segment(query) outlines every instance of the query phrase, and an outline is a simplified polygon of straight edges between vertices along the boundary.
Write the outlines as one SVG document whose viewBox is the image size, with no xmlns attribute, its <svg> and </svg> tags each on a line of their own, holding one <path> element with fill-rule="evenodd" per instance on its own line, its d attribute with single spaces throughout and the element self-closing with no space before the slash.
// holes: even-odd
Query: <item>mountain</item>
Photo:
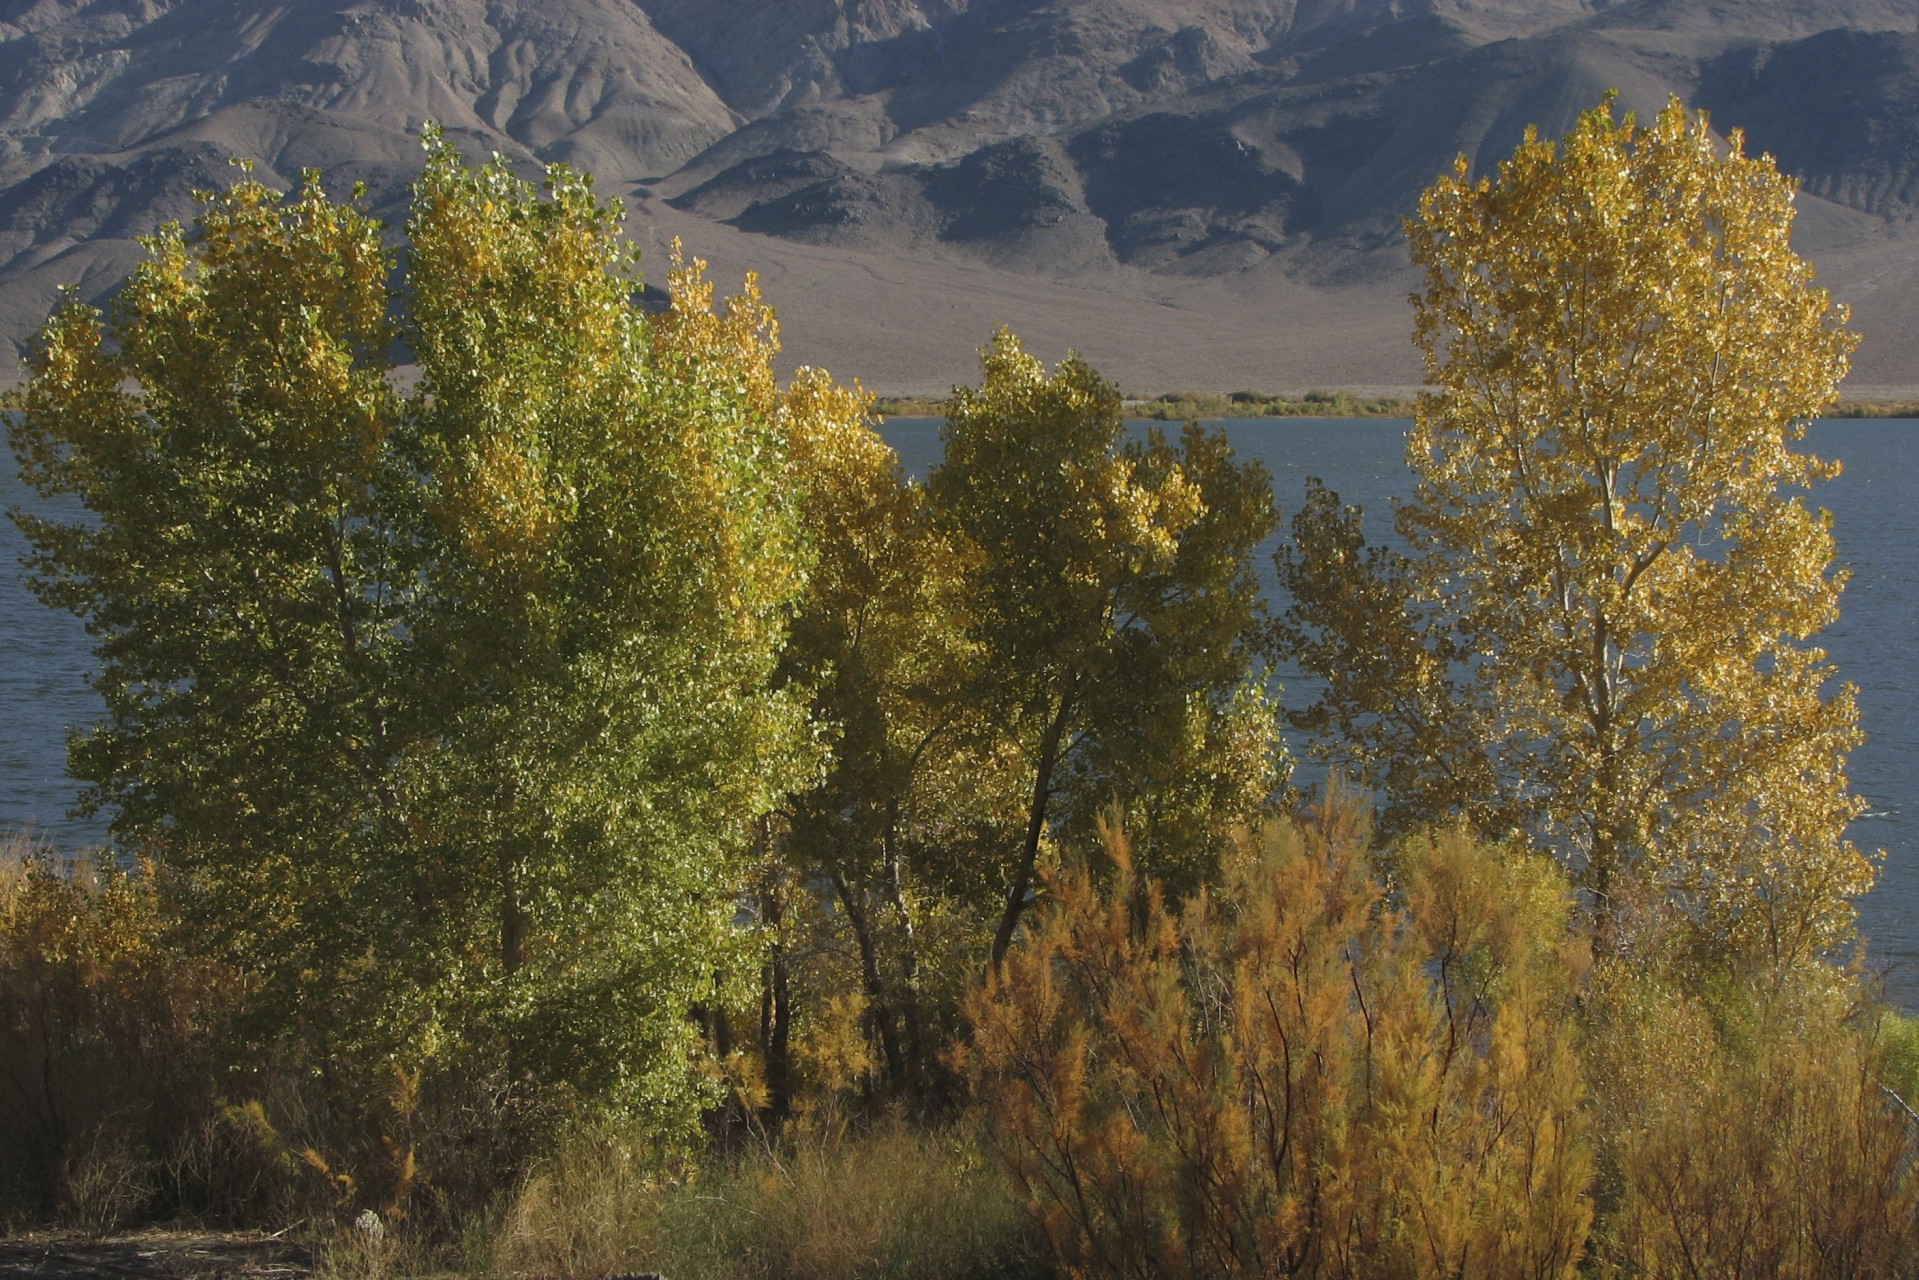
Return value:
<svg viewBox="0 0 1919 1280">
<path fill-rule="evenodd" d="M 1533 125 L 1556 134 L 1609 89 L 1644 115 L 1677 93 L 1803 180 L 1799 242 L 1863 331 L 1854 394 L 1919 394 L 1919 15 L 1911 0 L 520 0 L 30 0 L 0 5 L 0 375 L 14 374 L 21 345 L 65 284 L 102 299 L 139 255 L 136 236 L 193 212 L 192 192 L 229 180 L 228 158 L 250 156 L 265 180 L 290 186 L 307 167 L 325 169 L 337 190 L 364 180 L 375 209 L 399 226 L 422 124 L 436 119 L 476 158 L 496 150 L 528 168 L 567 162 L 623 198 L 650 261 L 676 235 L 726 277 L 757 267 L 784 318 L 788 355 L 894 391 L 932 392 L 972 375 L 971 351 L 1005 321 L 1052 357 L 1075 345 L 1131 390 L 1406 386 L 1418 380 L 1403 299 L 1413 283 L 1398 228 L 1422 188 L 1461 152 L 1485 171 Z"/>
</svg>

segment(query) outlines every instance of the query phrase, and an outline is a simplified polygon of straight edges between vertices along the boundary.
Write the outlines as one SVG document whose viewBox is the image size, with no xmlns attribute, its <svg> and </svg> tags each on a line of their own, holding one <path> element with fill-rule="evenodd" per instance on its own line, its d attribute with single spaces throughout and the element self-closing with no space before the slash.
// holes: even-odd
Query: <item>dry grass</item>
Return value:
<svg viewBox="0 0 1919 1280">
<path fill-rule="evenodd" d="M 529 1179 L 503 1224 L 489 1269 L 501 1275 L 583 1277 L 653 1269 L 680 1280 L 956 1280 L 1051 1275 L 1051 1265 L 999 1168 L 967 1125 L 926 1128 L 888 1117 L 863 1128 L 830 1122 L 798 1123 L 790 1137 L 729 1157 L 714 1157 L 676 1179 L 661 1179 L 616 1140 L 576 1141 Z"/>
</svg>

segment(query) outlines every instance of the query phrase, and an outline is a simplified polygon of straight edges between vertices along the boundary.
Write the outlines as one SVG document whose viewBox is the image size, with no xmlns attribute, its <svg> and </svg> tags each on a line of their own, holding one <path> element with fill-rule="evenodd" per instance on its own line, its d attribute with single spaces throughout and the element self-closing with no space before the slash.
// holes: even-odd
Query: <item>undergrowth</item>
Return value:
<svg viewBox="0 0 1919 1280">
<path fill-rule="evenodd" d="M 864 1124 L 833 1116 L 796 1119 L 781 1138 L 766 1137 L 662 1175 L 611 1134 L 576 1139 L 532 1173 L 505 1216 L 487 1269 L 499 1275 L 584 1277 L 653 1270 L 678 1280 L 1016 1280 L 1053 1275 L 1049 1255 L 973 1123 L 964 1121 L 925 1126 L 889 1114 Z"/>
</svg>

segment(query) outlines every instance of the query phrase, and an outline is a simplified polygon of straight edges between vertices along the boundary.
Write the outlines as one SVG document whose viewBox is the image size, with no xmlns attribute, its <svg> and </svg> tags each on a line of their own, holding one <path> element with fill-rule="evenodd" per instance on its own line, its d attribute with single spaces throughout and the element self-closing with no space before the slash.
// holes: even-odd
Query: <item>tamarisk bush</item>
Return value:
<svg viewBox="0 0 1919 1280">
<path fill-rule="evenodd" d="M 1069 1275 L 1179 1279 L 1242 1276 L 1571 1276 L 1583 1255 L 1593 1215 L 1587 1192 L 1593 1170 L 1571 1005 L 1589 953 L 1566 926 L 1573 903 L 1564 874 L 1546 859 L 1449 835 L 1406 843 L 1382 878 L 1369 870 L 1365 825 L 1336 800 L 1302 820 L 1271 824 L 1244 837 L 1216 893 L 1202 892 L 1176 913 L 1156 885 L 1133 872 L 1126 839 L 1109 830 L 1107 847 L 1118 873 L 1108 893 L 1084 867 L 1059 874 L 1031 937 L 972 1000 L 975 1034 L 968 1065 L 987 1106 L 1001 1151 Z"/>
<path fill-rule="evenodd" d="M 1592 1080 L 1602 1217 L 1595 1247 L 1602 1275 L 1687 1275 L 1725 1277 L 1884 1277 L 1919 1275 L 1919 1122 L 1894 1087 L 1911 1088 L 1891 1067 L 1885 1033 L 1901 1020 L 1863 1007 L 1849 974 L 1812 964 L 1757 987 L 1723 981 L 1701 984 L 1614 960 L 1597 966 L 1585 988 L 1586 1074 Z"/>
</svg>

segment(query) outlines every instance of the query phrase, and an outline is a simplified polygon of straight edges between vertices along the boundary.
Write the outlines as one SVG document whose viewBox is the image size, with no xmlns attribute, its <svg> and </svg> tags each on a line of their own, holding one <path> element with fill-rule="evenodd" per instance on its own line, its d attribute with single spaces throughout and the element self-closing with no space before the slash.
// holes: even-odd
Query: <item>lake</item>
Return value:
<svg viewBox="0 0 1919 1280">
<path fill-rule="evenodd" d="M 1825 420 L 1810 427 L 1805 446 L 1817 456 L 1842 460 L 1845 472 L 1819 488 L 1811 500 L 1833 512 L 1839 562 L 1851 572 L 1838 621 L 1819 638 L 1845 679 L 1856 685 L 1865 741 L 1848 763 L 1853 786 L 1869 805 L 1850 833 L 1862 849 L 1887 851 L 1878 886 L 1861 904 L 1860 924 L 1874 968 L 1892 965 L 1887 984 L 1894 998 L 1908 1010 L 1919 1010 L 1919 642 L 1919 420 Z M 1410 493 L 1412 481 L 1404 460 L 1404 421 L 1377 419 L 1234 419 L 1209 424 L 1227 429 L 1237 453 L 1267 466 L 1285 520 L 1302 505 L 1307 477 L 1319 477 L 1345 501 L 1365 508 L 1368 539 L 1377 543 L 1391 532 L 1391 498 Z M 884 431 L 910 474 L 923 476 L 941 454 L 938 420 L 893 420 Z M 1258 563 L 1270 594 L 1274 587 L 1269 548 Z M 1311 693 L 1298 689 L 1287 705 L 1309 702 Z"/>
<path fill-rule="evenodd" d="M 1887 851 L 1879 885 L 1861 905 L 1861 924 L 1876 966 L 1892 964 L 1891 992 L 1904 1007 L 1919 1010 L 1919 644 L 1919 542 L 1913 521 L 1919 510 L 1919 421 L 1834 420 L 1814 424 L 1807 441 L 1813 452 L 1845 462 L 1845 474 L 1821 488 L 1813 499 L 1833 512 L 1840 562 L 1852 572 L 1838 623 L 1821 638 L 1845 678 L 1857 685 L 1866 741 L 1850 762 L 1853 785 L 1870 806 L 1852 832 L 1861 847 Z M 40 606 L 26 591 L 18 564 L 23 543 L 10 522 L 0 526 L 0 799 L 0 831 L 26 826 L 60 849 L 81 849 L 101 839 L 101 822 L 68 817 L 77 790 L 64 771 L 64 735 L 98 716 L 98 701 L 84 683 L 92 665 L 88 637 L 75 619 Z M 1368 512 L 1368 535 L 1379 540 L 1390 528 L 1390 499 L 1412 487 L 1403 456 L 1404 421 L 1338 419 L 1242 419 L 1223 422 L 1240 454 L 1266 464 L 1284 514 L 1298 509 L 1308 475 L 1317 477 Z M 938 421 L 895 419 L 884 430 L 911 475 L 923 476 L 940 455 Z M 29 499 L 15 477 L 9 456 L 0 485 L 0 501 L 10 508 Z M 1270 552 L 1259 563 L 1271 588 Z"/>
</svg>

